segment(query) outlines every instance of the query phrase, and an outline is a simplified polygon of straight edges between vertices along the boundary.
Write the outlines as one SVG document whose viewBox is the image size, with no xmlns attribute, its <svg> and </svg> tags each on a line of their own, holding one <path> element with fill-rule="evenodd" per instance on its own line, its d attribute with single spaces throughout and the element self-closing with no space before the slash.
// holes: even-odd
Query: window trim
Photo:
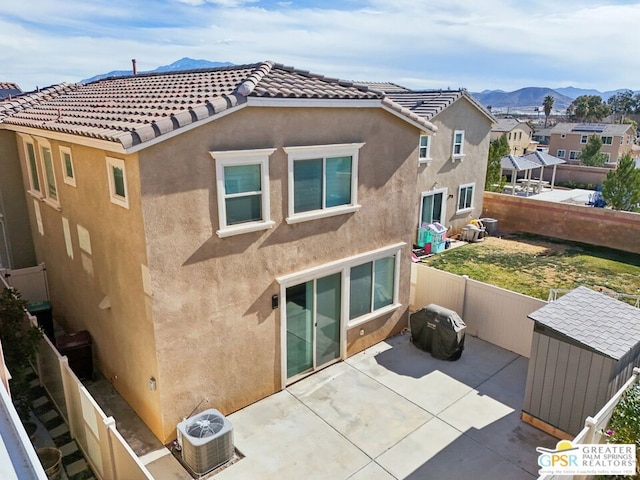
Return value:
<svg viewBox="0 0 640 480">
<path fill-rule="evenodd" d="M 588 135 L 581 135 L 580 142 L 580 144 L 587 144 L 588 142 Z"/>
<path fill-rule="evenodd" d="M 72 155 L 70 147 L 66 146 L 59 146 L 61 165 L 63 176 L 64 183 L 71 186 L 76 187 L 75 169 Z M 70 163 L 71 167 L 72 175 L 70 178 L 67 174 L 67 170 L 65 160 L 65 154 L 69 155 Z"/>
<path fill-rule="evenodd" d="M 442 221 L 439 223 L 444 223 L 446 216 L 446 206 L 448 194 L 448 190 L 447 186 L 442 188 L 436 189 L 428 191 L 421 192 L 420 198 L 420 202 L 418 224 L 418 228 L 420 228 L 422 224 L 424 198 L 428 196 L 434 196 L 442 192 L 442 206 L 441 213 Z"/>
<path fill-rule="evenodd" d="M 115 204 L 124 208 L 129 209 L 129 195 L 127 183 L 127 177 L 125 163 L 124 159 L 106 156 L 106 163 L 110 197 L 110 201 Z M 117 168 L 121 168 L 123 172 L 123 183 L 125 192 L 125 196 L 123 197 L 117 194 L 115 190 L 115 180 L 113 174 L 113 167 Z"/>
<path fill-rule="evenodd" d="M 430 149 L 431 149 L 431 135 L 419 135 L 418 156 L 418 164 L 429 164 L 432 160 Z M 427 139 L 427 145 L 425 146 L 422 145 L 422 141 L 423 137 Z M 421 150 L 426 147 L 426 155 L 424 156 L 421 155 Z"/>
<path fill-rule="evenodd" d="M 349 330 L 396 310 L 403 305 L 399 302 L 400 270 L 402 259 L 402 250 L 407 244 L 403 242 L 342 259 L 298 272 L 278 277 L 275 280 L 280 284 L 281 298 L 286 302 L 286 288 L 337 273 L 342 273 L 342 281 L 341 292 L 342 298 L 341 311 L 342 325 L 345 330 Z M 392 303 L 374 311 L 349 321 L 350 301 L 350 268 L 391 256 L 395 256 L 394 275 L 394 289 Z M 281 313 L 284 325 L 286 328 L 286 309 L 282 308 Z"/>
<path fill-rule="evenodd" d="M 29 188 L 28 193 L 41 201 L 44 197 L 42 190 L 42 179 L 38 170 L 38 150 L 36 143 L 32 137 L 21 135 L 23 141 L 27 174 L 29 182 Z M 35 167 L 35 172 L 33 172 L 29 154 L 28 145 L 32 145 L 34 157 L 33 167 Z M 34 182 L 34 173 L 38 184 L 39 188 L 36 188 Z"/>
<path fill-rule="evenodd" d="M 571 160 L 575 160 L 575 161 L 579 160 L 579 154 L 582 152 L 578 150 L 570 150 L 568 159 Z M 574 156 L 572 159 L 572 154 L 574 154 Z"/>
<path fill-rule="evenodd" d="M 475 182 L 464 184 L 459 185 L 458 190 L 458 195 L 456 203 L 456 214 L 466 213 L 472 211 L 474 208 L 475 192 L 476 188 L 475 186 Z M 471 205 L 467 207 L 459 209 L 462 190 L 468 188 L 472 188 Z"/>
<path fill-rule="evenodd" d="M 216 174 L 216 191 L 218 207 L 219 229 L 215 232 L 220 238 L 273 228 L 276 223 L 270 219 L 270 191 L 269 158 L 276 150 L 276 148 L 259 149 L 231 151 L 213 151 L 209 152 L 215 162 Z M 224 172 L 224 166 L 255 165 L 260 165 L 261 171 L 261 194 L 262 220 L 233 225 L 227 225 L 226 212 L 226 198 Z"/>
<path fill-rule="evenodd" d="M 57 183 L 55 168 L 55 162 L 53 158 L 53 151 L 50 142 L 45 139 L 36 137 L 35 140 L 38 146 L 38 152 L 40 156 L 40 163 L 44 181 L 42 195 L 42 200 L 48 205 L 57 210 L 61 210 L 59 198 L 59 191 Z M 49 157 L 51 164 L 52 179 L 50 179 L 47 172 L 46 157 L 44 153 L 45 149 L 49 151 Z M 49 181 L 52 180 L 55 193 L 55 197 L 51 195 Z"/>
<path fill-rule="evenodd" d="M 557 149 L 556 154 L 557 157 L 560 158 L 564 159 L 566 156 L 566 149 Z M 562 155 L 561 153 L 562 151 Z"/>
<path fill-rule="evenodd" d="M 304 146 L 294 146 L 282 147 L 288 157 L 288 215 L 285 220 L 288 224 L 292 224 L 307 221 L 350 213 L 358 211 L 362 206 L 357 203 L 359 151 L 366 143 L 350 143 L 348 144 L 339 144 Z M 332 157 L 351 156 L 351 200 L 349 204 L 332 207 L 323 207 L 317 210 L 299 213 L 294 212 L 294 161 Z M 323 170 L 323 175 L 327 174 Z"/>
<path fill-rule="evenodd" d="M 452 160 L 462 160 L 465 155 L 464 151 L 465 135 L 465 130 L 455 130 L 453 135 L 452 154 Z M 459 144 L 455 142 L 457 134 L 461 134 L 462 138 L 460 144 L 459 142 L 460 148 L 460 152 L 455 154 L 456 146 Z"/>
<path fill-rule="evenodd" d="M 603 136 L 601 136 L 602 145 L 613 145 L 613 136 L 607 135 Z M 605 139 L 609 139 L 611 140 L 607 143 L 605 143 Z"/>
</svg>

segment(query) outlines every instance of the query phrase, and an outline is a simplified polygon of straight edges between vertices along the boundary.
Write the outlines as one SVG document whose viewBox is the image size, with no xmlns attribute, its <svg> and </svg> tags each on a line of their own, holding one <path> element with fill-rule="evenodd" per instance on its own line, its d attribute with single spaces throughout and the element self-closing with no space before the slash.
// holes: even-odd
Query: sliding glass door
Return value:
<svg viewBox="0 0 640 480">
<path fill-rule="evenodd" d="M 313 371 L 336 360 L 340 357 L 340 322 L 341 300 L 341 273 L 331 275 L 286 288 L 286 335 L 287 375 L 288 379 L 304 373 Z"/>
</svg>

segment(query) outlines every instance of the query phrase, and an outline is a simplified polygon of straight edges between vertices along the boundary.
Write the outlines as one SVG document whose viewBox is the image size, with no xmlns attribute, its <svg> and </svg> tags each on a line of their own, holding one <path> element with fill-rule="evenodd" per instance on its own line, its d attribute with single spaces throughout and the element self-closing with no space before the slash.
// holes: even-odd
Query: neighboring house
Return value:
<svg viewBox="0 0 640 480">
<path fill-rule="evenodd" d="M 509 155 L 523 155 L 531 151 L 535 151 L 535 147 L 532 143 L 532 137 L 534 130 L 530 123 L 513 118 L 503 118 L 497 120 L 496 124 L 492 127 L 490 139 L 492 141 L 496 140 L 504 134 L 507 138 L 510 149 Z"/>
<path fill-rule="evenodd" d="M 548 148 L 549 142 L 550 141 L 551 127 L 547 128 L 536 128 L 532 135 L 532 141 L 538 143 L 538 149 L 543 148 Z"/>
<path fill-rule="evenodd" d="M 464 90 L 448 90 L 446 91 L 420 91 L 388 92 L 386 96 L 437 127 L 437 133 L 432 136 L 422 136 L 420 142 L 417 194 L 419 201 L 419 209 L 416 228 L 425 223 L 439 222 L 449 229 L 450 234 L 457 233 L 472 219 L 481 217 L 491 128 L 495 120 L 490 113 L 469 94 Z"/>
<path fill-rule="evenodd" d="M 36 103 L 0 104 L 0 140 L 21 166 L 37 259 L 46 263 L 51 299 L 56 317 L 67 331 L 89 330 L 97 366 L 162 441 L 173 439 L 177 422 L 195 410 L 214 407 L 229 414 L 325 366 L 345 358 L 403 329 L 408 323 L 411 242 L 415 240 L 417 172 L 452 183 L 450 195 L 465 196 L 460 218 L 479 214 L 489 133 L 474 129 L 489 123 L 489 116 L 469 108 L 466 93 L 452 93 L 451 116 L 464 109 L 456 124 L 442 129 L 444 147 L 434 145 L 430 161 L 419 159 L 421 138 L 436 132 L 432 123 L 372 89 L 267 62 L 249 65 L 108 79 L 85 85 L 62 85 Z M 454 212 L 457 200 L 446 200 Z"/>
<path fill-rule="evenodd" d="M 622 155 L 627 152 L 635 156 L 633 151 L 636 135 L 636 129 L 630 124 L 615 124 L 593 123 L 582 124 L 574 123 L 560 123 L 551 129 L 549 143 L 549 154 L 571 162 L 579 163 L 579 155 L 583 148 L 587 145 L 589 136 L 596 135 L 600 137 L 602 141 L 601 151 L 606 157 L 606 163 L 616 164 Z"/>
<path fill-rule="evenodd" d="M 8 82 L 0 82 L 0 101 L 6 99 L 19 95 L 23 92 L 18 85 L 14 83 Z"/>
</svg>

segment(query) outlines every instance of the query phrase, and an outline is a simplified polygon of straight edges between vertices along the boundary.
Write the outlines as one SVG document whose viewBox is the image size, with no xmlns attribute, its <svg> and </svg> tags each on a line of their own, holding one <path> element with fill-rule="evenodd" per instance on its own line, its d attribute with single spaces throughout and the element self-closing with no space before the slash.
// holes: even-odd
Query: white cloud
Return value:
<svg viewBox="0 0 640 480">
<path fill-rule="evenodd" d="M 272 2 L 269 8 L 257 0 L 165 0 L 152 9 L 143 1 L 110 0 L 54 2 L 50 0 L 33 0 L 29 11 L 8 1 L 0 17 L 0 63 L 7 66 L 2 74 L 28 88 L 65 80 L 76 80 L 114 69 L 130 69 L 130 58 L 137 58 L 139 70 L 151 69 L 185 56 L 238 63 L 249 63 L 270 59 L 308 70 L 348 79 L 389 80 L 416 88 L 468 87 L 471 91 L 489 88 L 515 89 L 527 86 L 561 86 L 560 81 L 602 89 L 639 88 L 636 72 L 640 69 L 640 58 L 634 54 L 632 33 L 640 22 L 640 5 L 636 3 L 588 0 L 540 0 L 526 3 L 503 0 L 434 0 L 427 2 L 408 0 L 354 2 L 358 10 L 346 10 L 344 1 L 334 10 L 327 1 L 314 8 L 300 8 L 290 1 Z"/>
</svg>

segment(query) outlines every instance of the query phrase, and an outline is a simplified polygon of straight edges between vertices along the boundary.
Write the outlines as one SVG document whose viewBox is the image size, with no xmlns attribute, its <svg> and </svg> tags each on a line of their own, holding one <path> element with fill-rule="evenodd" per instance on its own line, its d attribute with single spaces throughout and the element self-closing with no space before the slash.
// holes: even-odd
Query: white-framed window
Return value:
<svg viewBox="0 0 640 480">
<path fill-rule="evenodd" d="M 59 203 L 58 192 L 51 146 L 47 140 L 43 139 L 35 139 L 38 145 L 41 158 L 41 162 L 44 179 L 44 199 L 47 204 L 55 208 L 59 208 Z"/>
<path fill-rule="evenodd" d="M 631 135 L 627 135 L 627 142 L 626 142 L 628 146 L 631 142 Z"/>
<path fill-rule="evenodd" d="M 29 182 L 29 193 L 38 198 L 42 197 L 42 186 L 38 170 L 35 144 L 31 138 L 23 137 L 23 141 L 25 149 L 25 157 Z"/>
<path fill-rule="evenodd" d="M 603 136 L 601 137 L 602 141 L 602 144 L 605 145 L 612 145 L 613 141 L 613 137 L 609 136 Z"/>
<path fill-rule="evenodd" d="M 447 193 L 447 189 L 445 188 L 426 192 L 422 192 L 421 196 L 419 226 L 436 222 L 444 224 Z"/>
<path fill-rule="evenodd" d="M 562 158 L 564 159 L 566 155 L 566 151 L 563 149 L 558 149 L 556 153 L 556 155 L 558 158 Z"/>
<path fill-rule="evenodd" d="M 620 140 L 620 144 L 621 146 L 624 145 L 624 135 L 621 135 Z"/>
<path fill-rule="evenodd" d="M 129 202 L 127 185 L 125 163 L 123 159 L 110 157 L 106 157 L 107 172 L 111 202 L 115 204 L 128 209 L 129 207 Z"/>
<path fill-rule="evenodd" d="M 391 255 L 350 267 L 349 273 L 349 322 L 358 321 L 359 318 L 369 316 L 393 304 L 398 295 L 395 290 L 396 280 L 396 255 Z"/>
<path fill-rule="evenodd" d="M 602 156 L 603 154 L 604 156 L 605 163 L 609 163 L 610 161 L 610 152 L 601 152 Z M 619 162 L 619 159 L 618 160 Z"/>
<path fill-rule="evenodd" d="M 216 185 L 218 205 L 219 227 L 216 235 L 223 237 L 267 229 L 273 227 L 275 223 L 270 218 L 269 163 L 269 157 L 276 148 L 236 151 L 209 152 L 216 162 Z"/>
<path fill-rule="evenodd" d="M 464 212 L 473 209 L 473 204 L 475 183 L 466 184 L 460 185 L 458 194 L 457 213 Z"/>
<path fill-rule="evenodd" d="M 465 134 L 464 130 L 455 130 L 453 137 L 453 143 L 452 156 L 455 160 L 464 157 L 464 138 Z"/>
<path fill-rule="evenodd" d="M 283 147 L 288 156 L 288 216 L 286 220 L 289 224 L 358 211 L 360 207 L 357 203 L 358 175 L 358 152 L 365 143 Z"/>
<path fill-rule="evenodd" d="M 64 183 L 76 187 L 76 181 L 74 168 L 72 156 L 71 152 L 71 148 L 64 146 L 59 147 L 60 152 L 61 164 L 63 176 Z"/>
<path fill-rule="evenodd" d="M 578 160 L 579 158 L 580 151 L 571 150 L 570 152 L 569 150 L 569 160 Z"/>
<path fill-rule="evenodd" d="M 588 140 L 588 135 L 582 135 L 580 141 L 581 144 L 587 144 Z"/>
<path fill-rule="evenodd" d="M 350 329 L 391 312 L 400 307 L 399 298 L 399 283 L 401 259 L 401 250 L 405 243 L 399 243 L 361 254 L 277 278 L 281 285 L 283 297 L 286 301 L 286 288 L 295 285 L 337 273 L 341 273 L 341 280 L 342 290 L 340 310 L 346 329 Z"/>
<path fill-rule="evenodd" d="M 419 163 L 427 163 L 431 160 L 430 153 L 430 146 L 431 142 L 430 140 L 430 136 L 426 135 L 420 135 L 419 142 Z"/>
</svg>

